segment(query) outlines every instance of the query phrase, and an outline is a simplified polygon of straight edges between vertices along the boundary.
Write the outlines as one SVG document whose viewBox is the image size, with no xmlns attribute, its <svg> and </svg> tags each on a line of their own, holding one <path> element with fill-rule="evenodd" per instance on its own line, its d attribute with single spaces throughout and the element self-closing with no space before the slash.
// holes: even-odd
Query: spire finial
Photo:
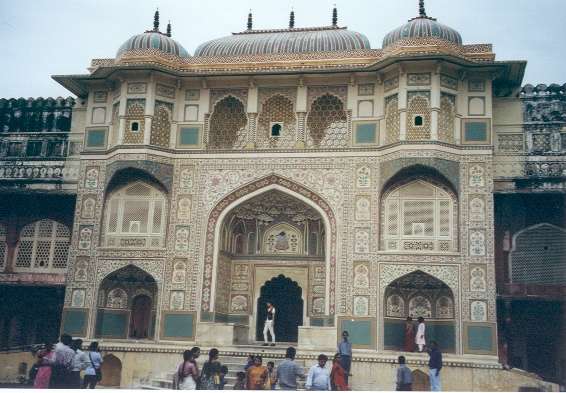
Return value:
<svg viewBox="0 0 566 393">
<path fill-rule="evenodd" d="M 171 23 L 169 19 L 167 27 L 166 34 L 169 37 L 171 37 Z"/>
<path fill-rule="evenodd" d="M 252 12 L 251 8 L 248 15 L 247 28 L 248 30 L 252 30 L 253 24 L 253 19 Z"/>
<path fill-rule="evenodd" d="M 334 6 L 332 16 L 332 26 L 337 26 L 338 18 L 338 13 L 337 8 L 335 3 Z"/>
<path fill-rule="evenodd" d="M 419 16 L 422 17 L 426 17 L 426 14 L 424 0 L 419 0 Z"/>
<path fill-rule="evenodd" d="M 291 9 L 289 21 L 289 29 L 293 29 L 295 25 L 295 16 L 294 11 L 295 10 Z"/>
<path fill-rule="evenodd" d="M 154 15 L 154 31 L 159 31 L 159 11 L 157 8 Z"/>
</svg>

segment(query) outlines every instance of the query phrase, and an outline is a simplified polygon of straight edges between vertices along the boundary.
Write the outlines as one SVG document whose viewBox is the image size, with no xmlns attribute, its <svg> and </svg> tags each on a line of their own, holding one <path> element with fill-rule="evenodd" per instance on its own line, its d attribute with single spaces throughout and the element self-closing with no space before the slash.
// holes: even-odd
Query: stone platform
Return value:
<svg viewBox="0 0 566 393">
<path fill-rule="evenodd" d="M 517 391 L 522 387 L 536 388 L 545 391 L 558 391 L 558 385 L 543 381 L 535 375 L 519 370 L 504 370 L 493 356 L 458 356 L 444 353 L 444 367 L 442 371 L 442 389 L 450 391 Z M 120 388 L 137 388 L 166 389 L 170 387 L 171 376 L 181 360 L 182 352 L 191 345 L 161 345 L 139 342 L 100 341 L 103 356 L 112 355 L 121 362 Z M 426 383 L 428 355 L 418 353 L 407 353 L 388 351 L 379 353 L 367 350 L 354 350 L 351 385 L 353 390 L 394 390 L 394 379 L 397 355 L 403 354 L 407 359 L 408 366 L 414 371 L 419 370 L 416 376 L 420 383 Z M 236 372 L 242 370 L 248 355 L 253 354 L 263 355 L 264 363 L 272 359 L 277 363 L 283 359 L 288 344 L 280 344 L 274 347 L 267 347 L 252 344 L 248 345 L 226 346 L 219 348 L 221 361 L 227 364 L 230 372 L 226 389 L 232 389 Z M 30 367 L 34 360 L 28 352 L 1 352 L 0 357 L 0 382 L 16 382 L 18 377 L 18 365 L 25 361 Z M 315 363 L 320 351 L 297 348 L 297 362 L 305 368 L 305 373 Z M 198 361 L 202 365 L 206 358 L 209 347 L 201 347 L 202 354 Z M 334 354 L 330 351 L 323 351 L 330 358 Z"/>
</svg>

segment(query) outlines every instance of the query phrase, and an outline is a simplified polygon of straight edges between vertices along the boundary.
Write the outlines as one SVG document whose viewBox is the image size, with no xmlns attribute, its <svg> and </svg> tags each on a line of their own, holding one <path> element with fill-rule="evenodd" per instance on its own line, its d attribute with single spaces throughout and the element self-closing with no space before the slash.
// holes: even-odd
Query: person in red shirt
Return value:
<svg viewBox="0 0 566 393">
<path fill-rule="evenodd" d="M 330 376 L 331 382 L 332 390 L 340 391 L 344 391 L 349 390 L 349 388 L 346 382 L 346 372 L 342 366 L 340 362 L 340 354 L 336 353 L 333 360 L 333 364 Z"/>
</svg>

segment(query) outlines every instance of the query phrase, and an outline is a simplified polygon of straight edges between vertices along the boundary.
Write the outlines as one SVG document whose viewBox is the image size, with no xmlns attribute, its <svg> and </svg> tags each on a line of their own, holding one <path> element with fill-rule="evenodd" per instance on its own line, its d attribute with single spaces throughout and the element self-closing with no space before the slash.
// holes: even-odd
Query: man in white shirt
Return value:
<svg viewBox="0 0 566 393">
<path fill-rule="evenodd" d="M 75 351 L 70 347 L 73 341 L 71 336 L 67 334 L 62 334 L 59 342 L 55 347 L 55 362 L 52 371 L 52 384 L 51 388 L 60 389 L 65 389 L 72 388 L 72 372 L 73 362 L 75 355 Z"/>
<path fill-rule="evenodd" d="M 325 366 L 328 359 L 326 355 L 320 354 L 318 357 L 318 364 L 311 367 L 308 374 L 305 386 L 308 390 L 313 390 L 322 391 L 331 390 L 330 372 Z"/>
<path fill-rule="evenodd" d="M 75 351 L 75 355 L 73 359 L 72 366 L 72 389 L 79 389 L 82 387 L 81 380 L 81 371 L 86 369 L 90 363 L 88 355 L 81 350 L 83 341 L 80 339 L 74 339 L 71 348 Z"/>
<path fill-rule="evenodd" d="M 417 332 L 415 338 L 415 342 L 418 347 L 418 352 L 423 352 L 423 350 L 426 344 L 425 333 L 425 321 L 423 317 L 419 317 L 418 320 L 418 325 Z"/>
<path fill-rule="evenodd" d="M 268 341 L 268 337 L 267 333 L 270 332 L 272 340 L 271 346 L 275 346 L 275 335 L 274 331 L 275 315 L 276 311 L 275 308 L 271 302 L 267 302 L 267 310 L 266 319 L 264 325 L 263 336 L 264 334 L 264 342 L 263 346 L 267 346 L 269 345 Z"/>
</svg>

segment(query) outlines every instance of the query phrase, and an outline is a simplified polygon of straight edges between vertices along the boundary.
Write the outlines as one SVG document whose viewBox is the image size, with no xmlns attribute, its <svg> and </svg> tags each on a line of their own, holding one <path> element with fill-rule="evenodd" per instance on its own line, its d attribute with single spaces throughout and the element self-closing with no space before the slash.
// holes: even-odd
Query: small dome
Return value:
<svg viewBox="0 0 566 393">
<path fill-rule="evenodd" d="M 186 49 L 182 47 L 179 43 L 166 35 L 162 33 L 154 31 L 147 31 L 147 32 L 133 36 L 124 43 L 118 50 L 116 57 L 119 57 L 127 52 L 137 50 L 156 50 L 182 57 L 189 57 L 189 54 Z"/>
<path fill-rule="evenodd" d="M 195 56 L 224 56 L 257 55 L 284 53 L 298 53 L 332 51 L 344 51 L 370 49 L 369 39 L 362 34 L 335 26 L 313 28 L 295 28 L 275 30 L 250 30 L 206 42 L 200 45 L 195 52 Z"/>
<path fill-rule="evenodd" d="M 167 24 L 167 32 L 166 34 L 159 31 L 159 11 L 156 11 L 154 17 L 153 30 L 149 30 L 131 37 L 119 48 L 116 57 L 118 58 L 127 52 L 132 51 L 155 50 L 181 57 L 189 57 L 189 52 L 176 41 L 171 38 L 171 24 Z"/>
<path fill-rule="evenodd" d="M 462 45 L 462 39 L 460 34 L 455 30 L 438 22 L 435 18 L 427 17 L 424 6 L 424 1 L 419 1 L 419 16 L 410 20 L 405 24 L 387 34 L 384 39 L 382 46 L 384 49 L 400 40 L 416 38 L 437 38 L 458 45 Z"/>
</svg>

